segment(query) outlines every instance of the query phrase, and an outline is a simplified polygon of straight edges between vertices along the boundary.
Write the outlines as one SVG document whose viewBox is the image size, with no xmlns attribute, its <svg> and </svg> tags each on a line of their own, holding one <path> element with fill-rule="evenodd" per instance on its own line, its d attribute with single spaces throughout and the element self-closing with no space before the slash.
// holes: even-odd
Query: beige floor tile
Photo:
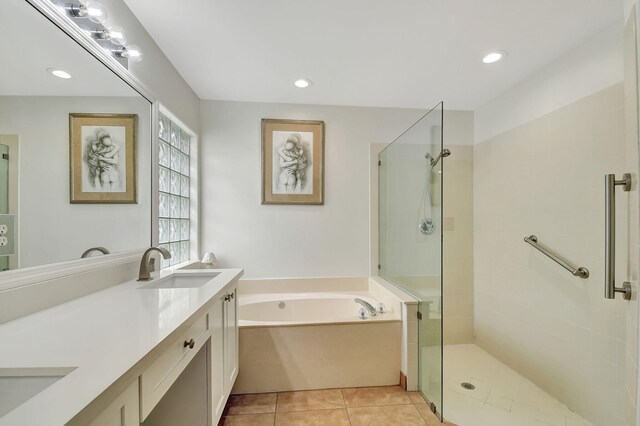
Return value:
<svg viewBox="0 0 640 426">
<path fill-rule="evenodd" d="M 398 386 L 390 386 L 386 387 L 352 388 L 342 389 L 343 396 L 347 407 L 357 407 L 383 405 L 389 405 L 410 404 L 412 403 L 408 393 Z"/>
<path fill-rule="evenodd" d="M 346 409 L 318 410 L 291 412 L 279 412 L 276 414 L 275 425 L 282 426 L 349 426 L 350 424 Z"/>
<path fill-rule="evenodd" d="M 222 417 L 221 421 L 219 422 L 218 426 L 273 426 L 275 421 L 275 414 L 271 413 L 269 414 L 256 414 L 244 415 L 230 416 Z"/>
<path fill-rule="evenodd" d="M 275 413 L 277 394 L 275 393 L 271 393 L 267 394 L 258 394 L 236 395 L 232 395 L 229 399 L 223 415 L 228 416 L 248 414 L 271 413 Z"/>
<path fill-rule="evenodd" d="M 426 404 L 416 404 L 414 405 L 422 417 L 429 426 L 458 426 L 453 423 L 447 421 L 441 422 L 436 415 L 432 412 L 430 407 Z"/>
<path fill-rule="evenodd" d="M 347 409 L 352 426 L 415 426 L 428 424 L 423 419 L 417 409 L 412 405 L 393 405 L 389 406 L 355 407 L 351 407 Z"/>
<path fill-rule="evenodd" d="M 329 390 L 320 390 L 289 392 L 283 392 L 278 394 L 276 412 L 282 412 L 304 411 L 313 410 L 345 408 L 345 403 L 340 389 L 331 389 Z"/>
<path fill-rule="evenodd" d="M 420 392 L 408 392 L 408 395 L 410 399 L 413 404 L 424 404 L 427 402 Z"/>
</svg>

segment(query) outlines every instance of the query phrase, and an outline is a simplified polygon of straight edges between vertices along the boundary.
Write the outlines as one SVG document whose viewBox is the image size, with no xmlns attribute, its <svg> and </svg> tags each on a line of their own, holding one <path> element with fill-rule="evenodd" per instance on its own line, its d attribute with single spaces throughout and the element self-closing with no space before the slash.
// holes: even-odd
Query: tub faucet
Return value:
<svg viewBox="0 0 640 426">
<path fill-rule="evenodd" d="M 376 316 L 376 310 L 371 304 L 364 300 L 360 298 L 354 298 L 354 302 L 355 302 L 361 305 L 368 311 L 370 316 Z"/>
<path fill-rule="evenodd" d="M 147 281 L 152 280 L 150 273 L 151 268 L 150 255 L 152 251 L 158 251 L 162 255 L 165 260 L 171 258 L 171 254 L 165 249 L 161 247 L 151 247 L 144 252 L 141 262 L 139 272 L 139 276 L 138 281 Z"/>
</svg>

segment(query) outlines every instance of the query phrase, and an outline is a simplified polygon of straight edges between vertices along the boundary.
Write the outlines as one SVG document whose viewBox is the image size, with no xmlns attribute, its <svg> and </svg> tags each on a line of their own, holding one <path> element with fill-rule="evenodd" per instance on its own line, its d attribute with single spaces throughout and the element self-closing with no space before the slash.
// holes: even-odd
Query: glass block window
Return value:
<svg viewBox="0 0 640 426">
<path fill-rule="evenodd" d="M 164 115 L 160 113 L 159 128 L 159 239 L 160 246 L 167 249 L 173 256 L 167 261 L 163 260 L 162 268 L 189 260 L 190 202 L 189 196 L 190 182 L 190 150 L 191 136 L 183 129 Z"/>
</svg>

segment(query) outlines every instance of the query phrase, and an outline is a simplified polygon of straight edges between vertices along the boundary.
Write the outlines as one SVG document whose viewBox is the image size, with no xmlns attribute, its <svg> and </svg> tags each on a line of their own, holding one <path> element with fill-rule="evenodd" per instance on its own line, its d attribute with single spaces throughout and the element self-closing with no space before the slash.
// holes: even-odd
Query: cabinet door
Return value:
<svg viewBox="0 0 640 426">
<path fill-rule="evenodd" d="M 95 420 L 90 423 L 90 426 L 130 426 L 139 425 L 139 409 L 138 386 L 138 381 L 136 380 L 101 413 Z"/>
<path fill-rule="evenodd" d="M 238 338 L 237 315 L 237 284 L 227 290 L 227 300 L 224 304 L 225 309 L 224 318 L 224 339 L 225 361 L 225 393 L 230 394 L 238 373 Z"/>
<path fill-rule="evenodd" d="M 226 384 L 224 365 L 224 314 L 226 302 L 223 295 L 214 305 L 209 314 L 209 325 L 211 332 L 210 348 L 211 392 L 212 416 L 213 424 L 217 425 L 222 415 L 226 401 L 225 394 L 225 382 Z"/>
</svg>

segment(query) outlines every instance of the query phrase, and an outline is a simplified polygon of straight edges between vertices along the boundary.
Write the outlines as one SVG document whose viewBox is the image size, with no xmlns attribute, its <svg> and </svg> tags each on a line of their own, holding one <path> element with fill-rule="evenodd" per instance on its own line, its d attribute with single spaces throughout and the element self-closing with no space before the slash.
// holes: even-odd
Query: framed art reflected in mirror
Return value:
<svg viewBox="0 0 640 426">
<path fill-rule="evenodd" d="M 70 135 L 70 203 L 136 203 L 136 138 L 137 114 L 92 114 L 70 113 L 69 117 Z"/>
</svg>

